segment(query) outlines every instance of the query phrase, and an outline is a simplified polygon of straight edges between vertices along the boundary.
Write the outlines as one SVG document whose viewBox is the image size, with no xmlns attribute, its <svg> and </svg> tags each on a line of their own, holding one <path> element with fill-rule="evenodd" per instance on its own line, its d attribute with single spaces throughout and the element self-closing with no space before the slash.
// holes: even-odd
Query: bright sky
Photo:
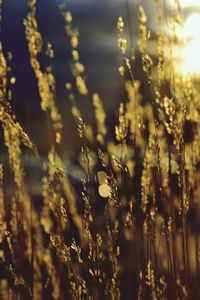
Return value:
<svg viewBox="0 0 200 300">
<path fill-rule="evenodd" d="M 180 0 L 180 5 L 181 3 L 182 8 L 193 7 L 200 7 L 200 1 L 198 0 Z M 170 6 L 174 6 L 175 0 L 168 0 L 168 2 Z"/>
<path fill-rule="evenodd" d="M 180 38 L 183 38 L 188 40 L 187 44 L 186 44 L 178 55 L 180 56 L 180 53 L 181 53 L 182 66 L 181 69 L 184 74 L 189 74 L 193 76 L 197 76 L 200 77 L 200 57 L 199 53 L 200 45 L 200 36 L 199 32 L 200 24 L 200 10 L 199 12 L 200 5 L 200 1 L 198 0 L 180 0 L 181 7 L 184 9 L 184 12 L 187 12 L 187 9 L 192 8 L 194 12 L 192 12 L 186 17 L 185 22 L 182 28 L 179 28 L 177 32 Z M 174 7 L 175 0 L 168 0 L 168 3 L 170 7 Z"/>
</svg>

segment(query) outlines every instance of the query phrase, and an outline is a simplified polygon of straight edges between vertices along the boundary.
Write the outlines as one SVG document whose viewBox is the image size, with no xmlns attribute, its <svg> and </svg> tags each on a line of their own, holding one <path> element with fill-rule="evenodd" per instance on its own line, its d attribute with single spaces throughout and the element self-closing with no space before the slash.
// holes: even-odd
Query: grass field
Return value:
<svg viewBox="0 0 200 300">
<path fill-rule="evenodd" d="M 152 8 L 155 12 L 156 29 L 151 32 L 148 27 L 149 16 L 140 3 L 136 1 L 137 21 L 137 42 L 132 35 L 131 10 L 127 1 L 127 19 L 119 16 L 116 22 L 116 34 L 118 53 L 116 71 L 121 77 L 119 98 L 108 113 L 105 108 L 107 99 L 101 99 L 101 91 L 94 91 L 90 88 L 79 48 L 79 29 L 74 26 L 74 18 L 67 5 L 58 4 L 58 10 L 63 19 L 66 38 L 70 46 L 70 60 L 67 66 L 72 74 L 65 84 L 65 96 L 71 115 L 67 131 L 57 93 L 58 80 L 53 70 L 54 50 L 52 44 L 44 38 L 37 19 L 38 11 L 37 0 L 27 0 L 28 13 L 24 21 L 24 33 L 29 53 L 30 67 L 34 75 L 40 102 L 40 108 L 44 117 L 33 138 L 27 132 L 15 108 L 15 86 L 17 78 L 13 75 L 12 66 L 13 54 L 5 51 L 4 44 L 0 43 L 0 121 L 1 125 L 0 186 L 0 300 L 38 299 L 69 300 L 135 299 L 139 300 L 156 299 L 200 299 L 200 228 L 199 224 L 200 210 L 200 98 L 196 50 L 188 44 L 190 39 L 182 33 L 184 26 L 191 23 L 184 21 L 184 9 L 177 0 L 172 3 L 172 7 L 169 11 L 164 0 L 152 0 Z M 24 110 L 24 115 L 29 114 L 30 127 L 37 122 L 30 111 Z M 107 87 L 114 86 L 111 79 L 100 82 Z M 190 71 L 195 68 L 195 77 Z M 5 2 L 1 0 L 1 8 Z"/>
</svg>

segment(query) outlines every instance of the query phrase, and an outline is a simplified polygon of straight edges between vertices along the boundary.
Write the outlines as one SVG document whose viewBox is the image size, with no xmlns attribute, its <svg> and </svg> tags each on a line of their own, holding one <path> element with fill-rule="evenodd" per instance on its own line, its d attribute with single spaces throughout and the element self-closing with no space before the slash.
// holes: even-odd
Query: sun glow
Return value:
<svg viewBox="0 0 200 300">
<path fill-rule="evenodd" d="M 195 13 L 191 15 L 190 15 L 183 26 L 182 33 L 183 38 L 187 39 L 188 41 L 182 50 L 182 72 L 184 73 L 188 73 L 192 75 L 199 76 L 200 74 L 200 57 L 199 53 L 200 45 L 200 37 L 199 33 L 198 28 L 200 28 L 200 14 Z"/>
<path fill-rule="evenodd" d="M 194 0 L 179 0 L 185 16 L 185 21 L 183 26 L 178 27 L 176 33 L 179 38 L 184 41 L 184 45 L 177 49 L 174 54 L 177 61 L 181 62 L 178 68 L 184 75 L 188 74 L 192 76 L 199 77 L 200 75 L 200 57 L 199 53 L 200 45 L 200 36 L 199 32 L 200 24 L 200 14 L 199 10 L 200 6 L 200 1 Z M 174 0 L 169 0 L 169 5 L 172 9 L 174 6 Z M 190 13 L 191 8 L 197 11 L 196 12 Z M 175 68 L 176 70 L 176 65 Z"/>
<path fill-rule="evenodd" d="M 183 62 L 182 69 L 183 73 L 190 73 L 191 75 L 200 76 L 200 59 L 199 55 L 200 43 L 200 39 L 196 40 L 193 40 L 184 48 L 182 52 L 183 58 Z"/>
<path fill-rule="evenodd" d="M 189 8 L 193 7 L 197 8 L 200 7 L 200 2 L 197 0 L 180 0 L 181 7 L 184 8 Z M 168 2 L 171 7 L 173 7 L 175 2 L 174 0 L 169 0 Z"/>
<path fill-rule="evenodd" d="M 199 4 L 197 0 L 181 0 L 180 3 L 181 4 L 182 8 L 193 7 L 200 7 L 200 2 Z"/>
</svg>

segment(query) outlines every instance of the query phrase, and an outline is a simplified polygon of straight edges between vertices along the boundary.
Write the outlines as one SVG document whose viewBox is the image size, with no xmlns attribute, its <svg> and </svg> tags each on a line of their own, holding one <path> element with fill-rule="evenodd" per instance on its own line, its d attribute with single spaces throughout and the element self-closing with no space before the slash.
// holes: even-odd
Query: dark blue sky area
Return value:
<svg viewBox="0 0 200 300">
<path fill-rule="evenodd" d="M 122 81 L 118 73 L 118 60 L 117 37 L 118 35 L 116 27 L 118 16 L 122 15 L 127 23 L 127 8 L 125 0 L 72 0 L 66 1 L 68 9 L 73 13 L 73 24 L 80 29 L 80 43 L 79 49 L 81 61 L 86 68 L 87 81 L 91 93 L 95 91 L 99 93 L 102 97 L 109 116 L 115 115 L 118 105 L 121 100 L 120 96 Z M 9 0 L 4 2 L 2 12 L 2 33 L 1 38 L 5 55 L 10 50 L 13 54 L 13 61 L 12 66 L 13 74 L 17 79 L 14 89 L 13 105 L 18 117 L 33 137 L 38 137 L 38 134 L 43 134 L 42 129 L 38 133 L 38 124 L 42 124 L 45 114 L 41 112 L 39 96 L 37 90 L 37 84 L 29 62 L 29 56 L 27 44 L 25 37 L 23 21 L 29 11 L 25 0 Z M 55 51 L 55 56 L 52 63 L 57 83 L 57 102 L 63 113 L 64 122 L 66 126 L 71 126 L 70 107 L 69 101 L 67 101 L 64 84 L 72 79 L 70 67 L 71 60 L 69 40 L 65 33 L 64 26 L 64 22 L 58 6 L 61 1 L 55 0 L 38 0 L 37 7 L 37 17 L 39 25 L 44 41 L 50 41 Z M 91 117 L 91 100 L 88 96 L 88 100 L 83 103 L 81 99 L 76 99 L 87 116 Z M 137 32 L 135 7 L 131 0 L 129 7 L 134 34 Z"/>
</svg>

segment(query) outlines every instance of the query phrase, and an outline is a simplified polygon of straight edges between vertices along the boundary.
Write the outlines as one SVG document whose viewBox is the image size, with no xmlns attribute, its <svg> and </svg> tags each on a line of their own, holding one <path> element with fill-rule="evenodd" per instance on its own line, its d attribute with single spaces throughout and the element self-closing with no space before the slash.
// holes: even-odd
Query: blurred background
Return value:
<svg viewBox="0 0 200 300">
<path fill-rule="evenodd" d="M 121 89 L 122 84 L 121 79 L 118 73 L 118 65 L 117 32 L 116 25 L 118 16 L 122 15 L 124 19 L 129 43 L 135 47 L 137 46 L 137 21 L 136 6 L 133 1 L 123 0 L 72 0 L 65 1 L 68 8 L 72 13 L 73 17 L 73 24 L 79 28 L 80 32 L 80 39 L 79 50 L 82 62 L 86 68 L 87 80 L 90 91 L 99 93 L 103 100 L 107 111 L 110 117 L 114 113 L 120 100 L 119 94 Z M 12 65 L 13 74 L 17 79 L 14 89 L 13 105 L 17 112 L 18 116 L 21 120 L 34 139 L 42 138 L 44 133 L 42 126 L 38 132 L 38 126 L 43 116 L 39 104 L 39 98 L 33 73 L 30 66 L 28 49 L 25 37 L 23 21 L 28 12 L 26 0 L 9 0 L 4 2 L 2 16 L 2 40 L 5 53 L 10 52 L 14 55 Z M 38 0 L 37 14 L 39 25 L 45 41 L 51 41 L 55 52 L 55 57 L 52 62 L 53 68 L 57 83 L 57 98 L 58 104 L 62 109 L 64 117 L 69 127 L 71 120 L 69 114 L 68 102 L 65 91 L 64 84 L 71 80 L 70 60 L 71 60 L 69 40 L 64 29 L 64 21 L 58 7 L 61 2 L 60 0 Z M 186 36 L 194 40 L 183 51 L 184 58 L 186 59 L 184 71 L 193 71 L 197 74 L 200 66 L 199 53 L 200 40 L 198 36 L 198 30 L 200 23 L 200 4 L 194 0 L 184 0 L 180 1 L 184 11 L 185 19 L 185 26 L 180 34 L 185 37 Z M 149 29 L 155 31 L 156 25 L 153 0 L 143 0 L 142 3 L 147 13 Z M 167 8 L 173 10 L 174 0 L 165 0 Z M 83 108 L 91 115 L 84 102 Z M 40 145 L 45 148 L 45 146 L 40 140 Z"/>
<path fill-rule="evenodd" d="M 73 16 L 73 25 L 79 28 L 80 34 L 79 52 L 81 61 L 86 69 L 87 81 L 89 89 L 91 93 L 98 92 L 102 98 L 108 115 L 108 119 L 112 119 L 118 109 L 118 105 L 121 100 L 120 95 L 123 83 L 118 72 L 118 54 L 117 41 L 118 35 L 116 26 L 118 17 L 122 15 L 127 25 L 127 37 L 136 47 L 137 21 L 136 8 L 133 1 L 127 2 L 123 0 L 113 0 L 105 1 L 94 0 L 74 1 L 66 1 L 67 9 L 71 11 Z M 12 67 L 13 76 L 17 78 L 13 91 L 13 105 L 18 117 L 40 150 L 45 152 L 48 147 L 47 142 L 43 137 L 47 138 L 44 122 L 44 114 L 40 108 L 40 101 L 37 89 L 37 84 L 32 70 L 30 66 L 29 56 L 27 44 L 25 37 L 23 21 L 28 12 L 26 0 L 15 1 L 12 0 L 8 1 L 4 1 L 2 15 L 2 40 L 5 54 L 10 51 L 13 54 Z M 64 20 L 58 7 L 61 1 L 55 0 L 38 0 L 37 9 L 37 16 L 41 32 L 45 41 L 51 42 L 55 52 L 55 56 L 52 63 L 57 85 L 57 103 L 63 114 L 64 121 L 67 135 L 73 130 L 69 101 L 66 96 L 65 83 L 72 81 L 71 70 L 71 56 L 69 39 L 66 34 Z M 81 109 L 87 118 L 91 119 L 91 98 L 85 101 L 77 99 Z M 147 11 L 151 14 L 153 10 L 148 8 L 150 4 L 153 8 L 153 1 L 143 1 Z M 73 138 L 66 147 L 76 149 L 76 142 Z M 152 27 L 154 23 L 150 22 L 149 26 Z M 150 21 L 154 19 L 149 16 Z"/>
<path fill-rule="evenodd" d="M 115 118 L 118 112 L 118 106 L 125 96 L 122 89 L 123 81 L 118 72 L 120 58 L 117 45 L 118 34 L 116 26 L 118 17 L 122 15 L 125 21 L 126 35 L 129 45 L 137 52 L 137 22 L 136 1 L 128 0 L 70 0 L 64 1 L 68 10 L 72 12 L 73 18 L 73 26 L 78 27 L 80 32 L 80 40 L 79 47 L 80 59 L 86 70 L 87 82 L 90 92 L 86 100 L 77 95 L 76 99 L 84 118 L 93 124 L 94 120 L 94 114 L 92 108 L 92 93 L 98 92 L 103 101 L 106 111 L 109 127 L 114 129 Z M 18 119 L 37 147 L 40 153 L 45 155 L 50 145 L 45 114 L 40 107 L 40 100 L 37 88 L 37 83 L 30 65 L 28 48 L 25 36 L 23 21 L 29 11 L 25 0 L 8 0 L 3 2 L 2 15 L 2 25 L 1 38 L 5 55 L 9 52 L 14 56 L 11 63 L 12 75 L 17 78 L 13 90 L 13 97 L 12 104 Z M 56 100 L 64 121 L 64 149 L 73 157 L 74 153 L 80 149 L 79 140 L 75 124 L 70 109 L 71 105 L 66 92 L 65 83 L 72 81 L 71 65 L 72 65 L 69 39 L 66 34 L 64 21 L 59 6 L 61 0 L 38 0 L 37 7 L 37 17 L 41 33 L 45 42 L 51 42 L 55 53 L 52 64 L 57 86 L 56 94 Z M 198 78 L 200 67 L 200 58 L 199 54 L 200 42 L 198 30 L 200 26 L 200 4 L 195 0 L 181 0 L 185 21 L 179 33 L 181 37 L 186 38 L 187 42 L 181 53 L 177 53 L 183 62 L 183 72 L 192 74 Z M 148 16 L 148 26 L 154 38 L 156 29 L 155 5 L 153 0 L 142 0 L 141 2 Z M 164 14 L 173 13 L 175 0 L 162 0 Z M 30 166 L 30 156 L 26 162 Z M 33 158 L 33 166 L 36 163 Z M 155 51 L 153 46 L 151 52 Z M 138 79 L 140 75 L 138 70 Z"/>
</svg>

